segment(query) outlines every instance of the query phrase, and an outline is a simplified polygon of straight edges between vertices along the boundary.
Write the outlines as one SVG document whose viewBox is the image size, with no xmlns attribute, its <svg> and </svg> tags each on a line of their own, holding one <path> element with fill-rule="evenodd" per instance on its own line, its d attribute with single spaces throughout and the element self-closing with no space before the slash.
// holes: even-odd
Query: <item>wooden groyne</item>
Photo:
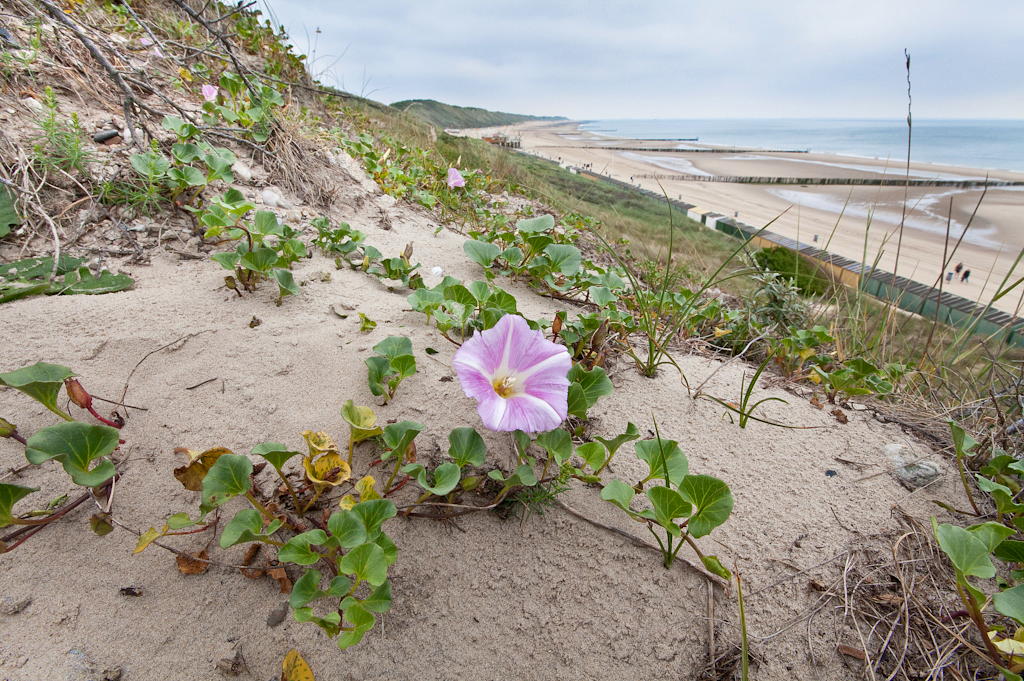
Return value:
<svg viewBox="0 0 1024 681">
<path fill-rule="evenodd" d="M 550 147 L 565 147 L 570 146 L 577 149 L 591 149 L 621 151 L 669 153 L 706 153 L 714 154 L 737 153 L 771 153 L 804 154 L 811 153 L 806 149 L 754 149 L 732 148 L 689 148 L 667 147 L 640 147 L 593 145 L 578 146 L 568 145 L 543 145 Z"/>
<path fill-rule="evenodd" d="M 1024 347 L 1024 319 L 937 288 L 864 265 L 857 261 L 831 253 L 808 244 L 743 223 L 715 212 L 702 212 L 695 205 L 668 198 L 669 205 L 694 221 L 738 239 L 749 240 L 755 247 L 782 247 L 799 253 L 815 262 L 837 282 L 853 288 L 858 288 L 879 299 L 891 302 L 906 311 L 956 327 L 967 329 L 978 335 L 1000 339 L 1009 345 Z M 666 200 L 663 195 L 628 183 L 585 170 L 577 169 L 580 174 L 638 192 L 660 201 Z"/>
<path fill-rule="evenodd" d="M 1015 186 L 1024 186 L 1024 181 L 974 179 L 954 180 L 943 179 L 887 177 L 875 178 L 819 177 L 734 176 L 646 173 L 632 176 L 638 178 L 694 182 L 713 182 L 770 185 L 853 185 L 876 186 L 917 186 L 967 188 L 982 187 L 993 188 Z"/>
</svg>

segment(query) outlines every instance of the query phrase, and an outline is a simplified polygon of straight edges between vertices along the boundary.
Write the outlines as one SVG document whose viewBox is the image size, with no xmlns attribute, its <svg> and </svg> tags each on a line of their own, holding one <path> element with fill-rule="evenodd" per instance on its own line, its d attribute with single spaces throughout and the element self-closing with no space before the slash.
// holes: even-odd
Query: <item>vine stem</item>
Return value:
<svg viewBox="0 0 1024 681">
<path fill-rule="evenodd" d="M 266 519 L 272 522 L 277 518 L 267 509 L 265 505 L 256 498 L 251 491 L 247 491 L 244 496 Z"/>
</svg>

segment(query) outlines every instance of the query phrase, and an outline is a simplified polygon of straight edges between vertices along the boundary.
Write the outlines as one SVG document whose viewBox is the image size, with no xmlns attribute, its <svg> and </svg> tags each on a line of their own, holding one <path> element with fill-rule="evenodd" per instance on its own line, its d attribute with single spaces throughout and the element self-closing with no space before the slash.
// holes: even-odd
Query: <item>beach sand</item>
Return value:
<svg viewBox="0 0 1024 681">
<path fill-rule="evenodd" d="M 661 193 L 663 188 L 669 196 L 759 227 L 771 222 L 770 231 L 810 244 L 818 234 L 817 247 L 886 270 L 931 286 L 948 270 L 961 261 L 972 273 L 968 281 L 944 283 L 944 290 L 986 304 L 995 294 L 1006 276 L 1011 284 L 1024 267 L 1013 270 L 1014 261 L 1024 245 L 1024 187 L 993 188 L 984 193 L 980 188 L 823 185 L 760 185 L 644 177 L 651 174 L 798 177 L 905 177 L 906 160 L 884 160 L 817 153 L 786 153 L 741 151 L 736 153 L 658 152 L 647 149 L 668 147 L 715 148 L 701 143 L 618 139 L 581 130 L 579 122 L 532 122 L 498 129 L 464 131 L 478 137 L 498 131 L 521 138 L 523 151 L 578 167 L 588 163 L 593 171 Z M 911 162 L 911 178 L 962 179 L 1024 181 L 1024 172 L 987 170 Z M 994 303 L 996 308 L 1015 314 L 1021 305 L 1021 292 L 1015 290 Z M 898 232 L 905 204 L 907 211 L 901 240 Z M 626 146 L 644 151 L 610 150 L 601 147 Z"/>
</svg>

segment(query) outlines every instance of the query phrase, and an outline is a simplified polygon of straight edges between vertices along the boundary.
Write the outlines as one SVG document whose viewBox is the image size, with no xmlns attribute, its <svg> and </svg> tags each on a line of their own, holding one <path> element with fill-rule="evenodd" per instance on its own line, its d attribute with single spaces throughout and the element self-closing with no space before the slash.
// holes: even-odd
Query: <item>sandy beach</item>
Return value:
<svg viewBox="0 0 1024 681">
<path fill-rule="evenodd" d="M 700 209 L 735 217 L 758 228 L 774 220 L 769 230 L 810 244 L 818 234 L 817 247 L 888 270 L 931 286 L 957 262 L 971 270 L 969 281 L 944 283 L 945 290 L 985 304 L 994 296 L 1006 276 L 1011 283 L 1020 276 L 1021 266 L 1011 273 L 1017 255 L 1024 246 L 1024 192 L 1022 187 L 992 188 L 983 194 L 982 188 L 821 185 L 764 185 L 698 181 L 701 176 L 904 178 L 906 170 L 905 160 L 886 160 L 816 153 L 786 153 L 744 150 L 733 153 L 659 152 L 651 149 L 668 147 L 717 148 L 703 143 L 618 139 L 582 130 L 578 121 L 530 122 L 498 129 L 464 131 L 478 137 L 498 131 L 521 139 L 522 150 L 569 166 L 588 166 L 595 172 L 661 193 L 661 186 L 671 197 L 696 205 Z M 911 179 L 1024 181 L 1024 173 L 911 162 Z M 995 302 L 995 307 L 1010 313 L 1019 312 L 1021 293 L 1016 291 Z M 898 232 L 905 204 L 906 214 L 901 244 Z M 694 179 L 675 179 L 665 175 L 690 175 Z M 601 147 L 630 147 L 629 151 Z M 950 268 L 943 268 L 944 259 L 950 262 Z"/>
</svg>

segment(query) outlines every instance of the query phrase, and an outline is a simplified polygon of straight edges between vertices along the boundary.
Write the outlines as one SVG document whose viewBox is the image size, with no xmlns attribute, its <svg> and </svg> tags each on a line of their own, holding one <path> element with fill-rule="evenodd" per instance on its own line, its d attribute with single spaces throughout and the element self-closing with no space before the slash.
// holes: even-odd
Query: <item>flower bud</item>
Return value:
<svg viewBox="0 0 1024 681">
<path fill-rule="evenodd" d="M 6 438 L 10 438 L 17 430 L 16 426 L 2 418 L 0 418 L 0 437 Z"/>
<path fill-rule="evenodd" d="M 69 397 L 74 404 L 80 408 L 89 410 L 92 406 L 92 397 L 76 379 L 70 378 L 65 380 L 65 387 Z"/>
</svg>

